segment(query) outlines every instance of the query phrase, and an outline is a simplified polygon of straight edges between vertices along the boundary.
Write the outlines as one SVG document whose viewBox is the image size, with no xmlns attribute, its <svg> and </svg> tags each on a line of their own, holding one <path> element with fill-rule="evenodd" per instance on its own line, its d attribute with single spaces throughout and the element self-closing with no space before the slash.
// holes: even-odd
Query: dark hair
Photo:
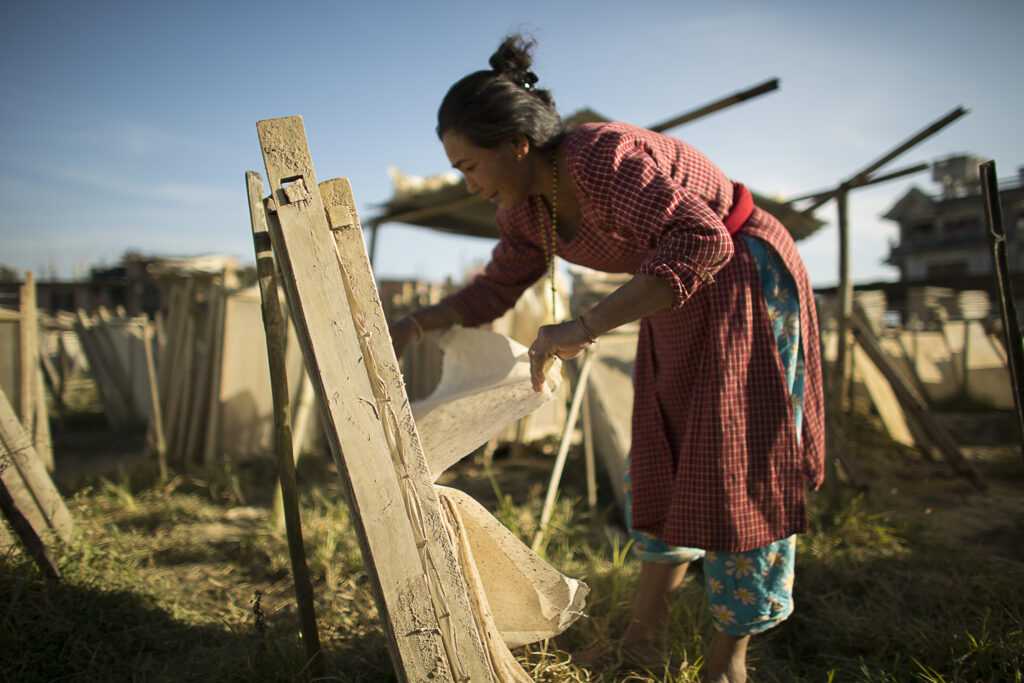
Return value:
<svg viewBox="0 0 1024 683">
<path fill-rule="evenodd" d="M 438 112 L 437 135 L 441 137 L 450 130 L 465 136 L 471 143 L 479 147 L 492 148 L 514 135 L 521 134 L 527 137 L 534 148 L 545 149 L 555 146 L 564 134 L 564 128 L 549 91 L 534 87 L 538 77 L 529 69 L 532 63 L 531 52 L 536 43 L 517 34 L 506 37 L 489 61 L 492 70 L 477 71 L 466 76 L 452 86 L 444 98 Z"/>
</svg>

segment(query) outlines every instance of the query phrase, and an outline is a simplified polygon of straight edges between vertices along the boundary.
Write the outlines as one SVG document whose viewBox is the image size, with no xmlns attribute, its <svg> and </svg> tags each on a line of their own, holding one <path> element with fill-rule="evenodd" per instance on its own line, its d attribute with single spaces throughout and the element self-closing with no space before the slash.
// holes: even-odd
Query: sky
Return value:
<svg viewBox="0 0 1024 683">
<path fill-rule="evenodd" d="M 266 177 L 255 126 L 260 119 L 302 115 L 317 179 L 349 177 L 364 226 L 393 194 L 388 168 L 425 177 L 451 170 L 435 132 L 437 106 L 449 86 L 465 74 L 483 68 L 506 32 L 520 31 L 537 39 L 534 70 L 564 116 L 588 106 L 608 118 L 647 126 L 776 77 L 781 89 L 669 131 L 708 155 L 726 174 L 767 196 L 793 197 L 834 186 L 960 105 L 971 112 L 883 168 L 881 173 L 962 153 L 995 160 L 999 178 L 1014 179 L 1024 162 L 1024 40 L 1024 1 L 866 0 L 850 3 L 789 1 L 755 2 L 524 0 L 517 2 L 230 2 L 179 0 L 172 3 L 50 0 L 44 3 L 2 3 L 0 18 L 0 264 L 35 271 L 37 279 L 72 278 L 117 261 L 128 250 L 160 256 L 233 255 L 244 265 L 254 262 L 244 176 L 251 169 Z M 374 263 L 377 278 L 462 279 L 466 271 L 486 261 L 494 242 L 389 223 L 381 228 Z M 897 272 L 883 263 L 898 227 L 881 216 L 913 185 L 934 193 L 930 171 L 857 191 L 850 194 L 851 272 L 856 283 L 897 279 Z M 833 285 L 838 271 L 835 205 L 830 202 L 816 213 L 829 224 L 798 245 L 814 286 Z"/>
</svg>

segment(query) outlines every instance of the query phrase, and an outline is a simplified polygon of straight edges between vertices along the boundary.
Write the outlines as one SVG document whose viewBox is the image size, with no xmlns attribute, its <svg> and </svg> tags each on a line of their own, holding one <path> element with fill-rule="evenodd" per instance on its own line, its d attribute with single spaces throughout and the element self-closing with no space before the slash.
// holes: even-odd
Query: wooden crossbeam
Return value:
<svg viewBox="0 0 1024 683">
<path fill-rule="evenodd" d="M 354 203 L 346 182 L 341 196 L 325 203 L 318 187 L 300 116 L 260 121 L 257 126 L 271 192 L 265 206 L 278 220 L 268 222 L 274 254 L 281 268 L 286 297 L 308 372 L 318 397 L 326 433 L 348 499 L 353 522 L 398 677 L 404 681 L 494 681 L 494 677 L 470 606 L 465 580 L 456 561 L 419 441 L 364 247 Z"/>
</svg>

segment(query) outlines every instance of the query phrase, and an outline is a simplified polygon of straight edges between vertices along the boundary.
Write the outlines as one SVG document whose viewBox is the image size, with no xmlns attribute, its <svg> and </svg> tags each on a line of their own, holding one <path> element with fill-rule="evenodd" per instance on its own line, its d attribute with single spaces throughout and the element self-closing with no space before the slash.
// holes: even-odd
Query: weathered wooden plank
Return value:
<svg viewBox="0 0 1024 683">
<path fill-rule="evenodd" d="M 8 490 L 4 481 L 0 478 L 0 511 L 7 520 L 17 536 L 41 569 L 48 578 L 56 580 L 60 578 L 59 568 L 46 547 L 45 543 L 33 524 L 23 513 Z M 0 541 L 4 540 L 6 531 L 0 526 Z"/>
<path fill-rule="evenodd" d="M 100 396 L 104 409 L 104 413 L 112 426 L 119 427 L 125 424 L 128 420 L 128 416 L 113 375 L 108 367 L 108 360 L 105 356 L 96 336 L 93 321 L 79 308 L 74 326 L 81 346 L 89 363 L 89 370 Z"/>
<path fill-rule="evenodd" d="M 213 429 L 210 417 L 212 413 L 211 407 L 216 398 L 213 389 L 215 383 L 212 378 L 219 355 L 217 351 L 222 345 L 222 335 L 226 295 L 222 287 L 215 280 L 208 284 L 204 317 L 205 328 L 198 356 L 198 362 L 195 373 L 195 388 L 190 392 L 192 407 L 191 417 L 188 424 L 187 439 L 185 447 L 186 456 L 192 463 L 200 463 L 204 462 L 205 446 L 203 436 L 207 430 Z"/>
<path fill-rule="evenodd" d="M 367 264 L 368 281 L 348 282 L 339 266 L 339 248 L 332 237 L 309 155 L 301 117 L 260 121 L 258 129 L 272 195 L 267 206 L 277 212 L 269 227 L 275 255 L 280 263 L 289 305 L 309 372 L 319 398 L 327 436 L 349 499 L 354 525 L 375 595 L 397 674 L 401 680 L 489 681 L 493 679 L 450 543 L 444 533 L 439 504 L 421 454 L 404 446 L 416 441 L 414 424 L 399 422 L 398 410 L 407 402 L 403 386 L 381 372 L 385 367 L 397 374 L 395 354 L 377 356 L 377 348 L 391 349 L 382 311 L 377 322 L 362 317 L 342 294 L 352 288 L 355 300 L 379 310 L 379 299 L 364 300 L 359 293 L 373 282 Z M 403 487 L 395 466 L 409 469 L 401 475 L 412 487 Z M 353 209 L 348 227 L 357 226 Z"/>
<path fill-rule="evenodd" d="M 55 468 L 52 440 L 43 374 L 41 366 L 37 365 L 36 374 L 35 409 L 36 413 L 34 423 L 34 430 L 32 436 L 38 457 L 48 472 L 53 472 Z"/>
<path fill-rule="evenodd" d="M 933 444 L 947 462 L 960 474 L 966 477 L 980 489 L 986 488 L 987 484 L 979 470 L 961 454 L 959 445 L 945 427 L 931 415 L 926 404 L 916 395 L 912 388 L 882 349 L 860 310 L 855 308 L 851 320 L 852 332 L 867 355 L 890 383 L 907 416 L 917 424 L 920 434 Z"/>
<path fill-rule="evenodd" d="M 450 545 L 448 532 L 441 520 L 441 512 L 431 473 L 424 455 L 405 389 L 405 384 L 388 331 L 388 325 L 374 279 L 352 191 L 348 178 L 326 180 L 318 185 L 343 272 L 351 311 L 355 320 L 364 361 L 379 405 L 391 407 L 397 451 L 404 461 L 398 469 L 401 483 L 411 487 L 420 507 L 412 517 L 421 519 L 423 539 L 439 552 L 432 555 L 426 571 L 447 589 L 450 619 L 462 621 L 455 630 L 477 633 L 465 579 L 456 559 L 455 551 Z M 481 653 L 478 664 L 490 674 L 485 655 Z M 413 475 L 403 481 L 402 472 Z"/>
<path fill-rule="evenodd" d="M 168 421 L 167 440 L 169 460 L 182 467 L 188 462 L 184 447 L 191 400 L 193 365 L 195 355 L 196 319 L 194 312 L 193 300 L 191 298 L 186 302 L 187 310 L 184 321 L 183 342 L 180 357 L 180 364 L 175 375 L 171 379 L 173 386 L 171 417 Z"/>
<path fill-rule="evenodd" d="M 71 539 L 72 520 L 68 509 L 35 451 L 30 435 L 24 430 L 6 395 L 0 392 L 0 476 L 21 511 L 33 524 L 39 534 L 45 524 L 62 540 L 67 541 Z"/>
</svg>

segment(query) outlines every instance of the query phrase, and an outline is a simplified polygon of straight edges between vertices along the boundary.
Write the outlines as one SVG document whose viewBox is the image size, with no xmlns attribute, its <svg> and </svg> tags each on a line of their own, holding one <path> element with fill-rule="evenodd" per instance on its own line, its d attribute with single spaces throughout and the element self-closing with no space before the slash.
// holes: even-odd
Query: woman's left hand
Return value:
<svg viewBox="0 0 1024 683">
<path fill-rule="evenodd" d="M 591 342 L 584 332 L 583 328 L 577 320 L 573 320 L 561 323 L 542 326 L 539 330 L 537 337 L 531 345 L 529 351 L 531 363 L 531 376 L 533 389 L 538 392 L 542 392 L 546 371 L 550 367 L 552 360 L 556 356 L 563 360 L 568 360 L 580 354 Z"/>
</svg>

